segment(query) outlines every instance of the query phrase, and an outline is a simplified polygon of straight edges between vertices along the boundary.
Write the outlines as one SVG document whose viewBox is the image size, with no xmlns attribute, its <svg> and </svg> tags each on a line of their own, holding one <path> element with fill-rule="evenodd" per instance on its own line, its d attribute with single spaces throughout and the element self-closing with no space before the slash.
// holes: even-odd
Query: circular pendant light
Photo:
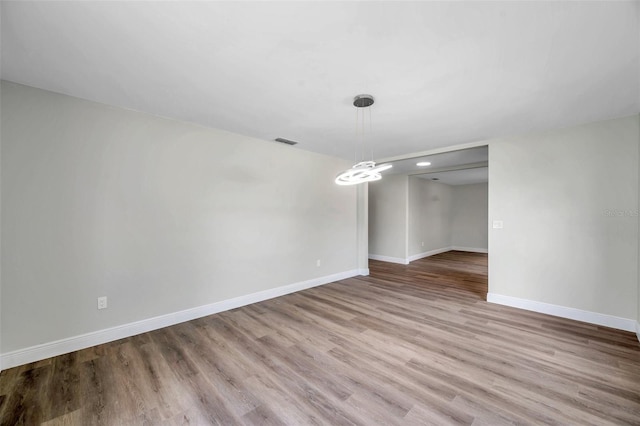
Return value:
<svg viewBox="0 0 640 426">
<path fill-rule="evenodd" d="M 376 165 L 375 161 L 372 160 L 368 161 L 362 161 L 357 163 L 351 168 L 340 173 L 335 179 L 335 183 L 339 185 L 354 185 L 362 183 L 376 181 L 382 178 L 380 172 L 391 168 L 392 164 L 386 164 Z M 373 96 L 365 94 L 355 96 L 353 104 L 357 109 L 368 108 L 375 102 Z M 362 115 L 362 127 L 364 128 L 364 112 Z M 364 139 L 364 129 L 363 131 L 363 141 Z M 363 147 L 363 157 L 364 155 L 364 145 Z M 371 126 L 371 118 L 369 123 Z"/>
<path fill-rule="evenodd" d="M 344 171 L 337 176 L 334 182 L 339 185 L 353 185 L 366 182 L 370 182 L 379 180 L 383 177 L 379 173 L 392 167 L 392 164 L 382 164 L 377 167 L 375 161 L 365 161 L 356 164 L 350 169 Z"/>
</svg>

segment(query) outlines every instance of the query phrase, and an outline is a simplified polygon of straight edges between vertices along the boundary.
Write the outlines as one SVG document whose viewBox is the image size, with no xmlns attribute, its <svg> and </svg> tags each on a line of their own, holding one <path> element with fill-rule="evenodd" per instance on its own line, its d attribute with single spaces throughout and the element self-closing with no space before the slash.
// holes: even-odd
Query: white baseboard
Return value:
<svg viewBox="0 0 640 426">
<path fill-rule="evenodd" d="M 360 269 L 358 270 L 358 274 L 362 276 L 369 276 L 370 273 L 369 268 L 363 268 L 365 269 Z"/>
<path fill-rule="evenodd" d="M 488 253 L 488 249 L 484 248 L 475 248 L 467 247 L 453 246 L 449 249 L 451 250 L 460 251 L 470 252 L 481 253 Z"/>
<path fill-rule="evenodd" d="M 409 261 L 410 262 L 427 257 L 446 252 L 451 250 L 451 247 L 446 247 L 444 248 L 436 249 L 410 256 L 408 259 Z"/>
<path fill-rule="evenodd" d="M 636 330 L 636 321 L 632 319 L 628 319 L 579 309 L 519 298 L 492 293 L 487 293 L 487 302 L 509 306 L 560 317 L 613 328 L 631 332 L 636 331 L 640 341 L 640 329 Z"/>
<path fill-rule="evenodd" d="M 470 252 L 483 253 L 488 253 L 488 249 L 480 248 L 475 248 L 455 246 L 450 246 L 412 255 L 406 259 L 386 256 L 374 254 L 369 254 L 369 259 L 401 264 L 406 265 L 413 261 L 438 254 L 446 252 L 453 250 Z"/>
<path fill-rule="evenodd" d="M 173 325 L 258 302 L 332 282 L 361 275 L 362 269 L 356 269 L 313 279 L 258 292 L 210 304 L 117 326 L 110 328 L 13 351 L 0 355 L 0 365 L 2 370 L 98 345 Z"/>
<path fill-rule="evenodd" d="M 636 335 L 638 339 L 639 342 L 640 340 L 640 322 L 637 322 L 636 325 Z"/>
<path fill-rule="evenodd" d="M 368 258 L 373 260 L 377 260 L 386 262 L 402 264 L 405 265 L 409 263 L 408 259 L 399 258 L 386 256 L 373 254 L 369 254 Z"/>
</svg>

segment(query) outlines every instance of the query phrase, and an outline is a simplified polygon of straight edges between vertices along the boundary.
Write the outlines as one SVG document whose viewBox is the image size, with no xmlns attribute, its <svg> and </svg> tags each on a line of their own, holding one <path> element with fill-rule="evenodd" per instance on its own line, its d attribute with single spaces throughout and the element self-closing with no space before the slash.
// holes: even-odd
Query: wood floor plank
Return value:
<svg viewBox="0 0 640 426">
<path fill-rule="evenodd" d="M 487 303 L 487 254 L 450 251 L 403 265 L 370 261 L 370 276 L 351 278 L 99 346 L 6 370 L 0 373 L 0 425 L 8 425 L 276 425 L 375 425 L 508 425 L 513 424 L 640 425 L 640 344 L 632 333 Z"/>
<path fill-rule="evenodd" d="M 294 424 L 317 425 L 325 423 L 315 412 L 303 409 L 299 399 L 289 393 L 285 386 L 276 383 L 266 376 L 256 375 L 245 381 L 246 386 L 257 394 L 262 395 L 263 406 L 270 407 L 271 412 L 277 413 L 278 419 L 286 424 Z M 248 424 L 248 419 L 254 415 L 244 417 Z"/>
</svg>

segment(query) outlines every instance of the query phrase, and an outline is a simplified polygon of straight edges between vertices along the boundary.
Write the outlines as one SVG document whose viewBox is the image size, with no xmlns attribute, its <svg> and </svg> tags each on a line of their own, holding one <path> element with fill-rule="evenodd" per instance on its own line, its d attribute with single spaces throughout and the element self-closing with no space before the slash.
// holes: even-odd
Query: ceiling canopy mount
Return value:
<svg viewBox="0 0 640 426">
<path fill-rule="evenodd" d="M 358 108 L 364 108 L 369 107 L 374 104 L 375 100 L 374 100 L 373 96 L 366 94 L 362 94 L 354 97 L 353 105 Z"/>
</svg>

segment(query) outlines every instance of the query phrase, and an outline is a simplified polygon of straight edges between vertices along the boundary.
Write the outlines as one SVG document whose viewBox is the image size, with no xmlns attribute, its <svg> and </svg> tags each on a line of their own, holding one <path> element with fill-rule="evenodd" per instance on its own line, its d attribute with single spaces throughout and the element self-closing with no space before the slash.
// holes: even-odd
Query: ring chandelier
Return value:
<svg viewBox="0 0 640 426">
<path fill-rule="evenodd" d="M 357 163 L 349 169 L 342 172 L 335 178 L 335 183 L 339 185 L 354 185 L 366 182 L 372 182 L 382 179 L 380 172 L 390 169 L 393 165 L 389 164 L 384 164 L 376 165 L 375 161 L 370 160 L 368 161 L 362 161 Z M 365 118 L 364 109 L 370 107 L 374 102 L 374 98 L 370 95 L 363 94 L 358 95 L 354 98 L 353 105 L 358 108 L 357 112 L 361 109 L 363 110 L 362 119 L 363 157 L 364 155 L 364 124 Z M 356 138 L 357 132 L 359 113 L 356 119 Z M 371 126 L 371 117 L 369 108 L 369 124 Z"/>
</svg>

